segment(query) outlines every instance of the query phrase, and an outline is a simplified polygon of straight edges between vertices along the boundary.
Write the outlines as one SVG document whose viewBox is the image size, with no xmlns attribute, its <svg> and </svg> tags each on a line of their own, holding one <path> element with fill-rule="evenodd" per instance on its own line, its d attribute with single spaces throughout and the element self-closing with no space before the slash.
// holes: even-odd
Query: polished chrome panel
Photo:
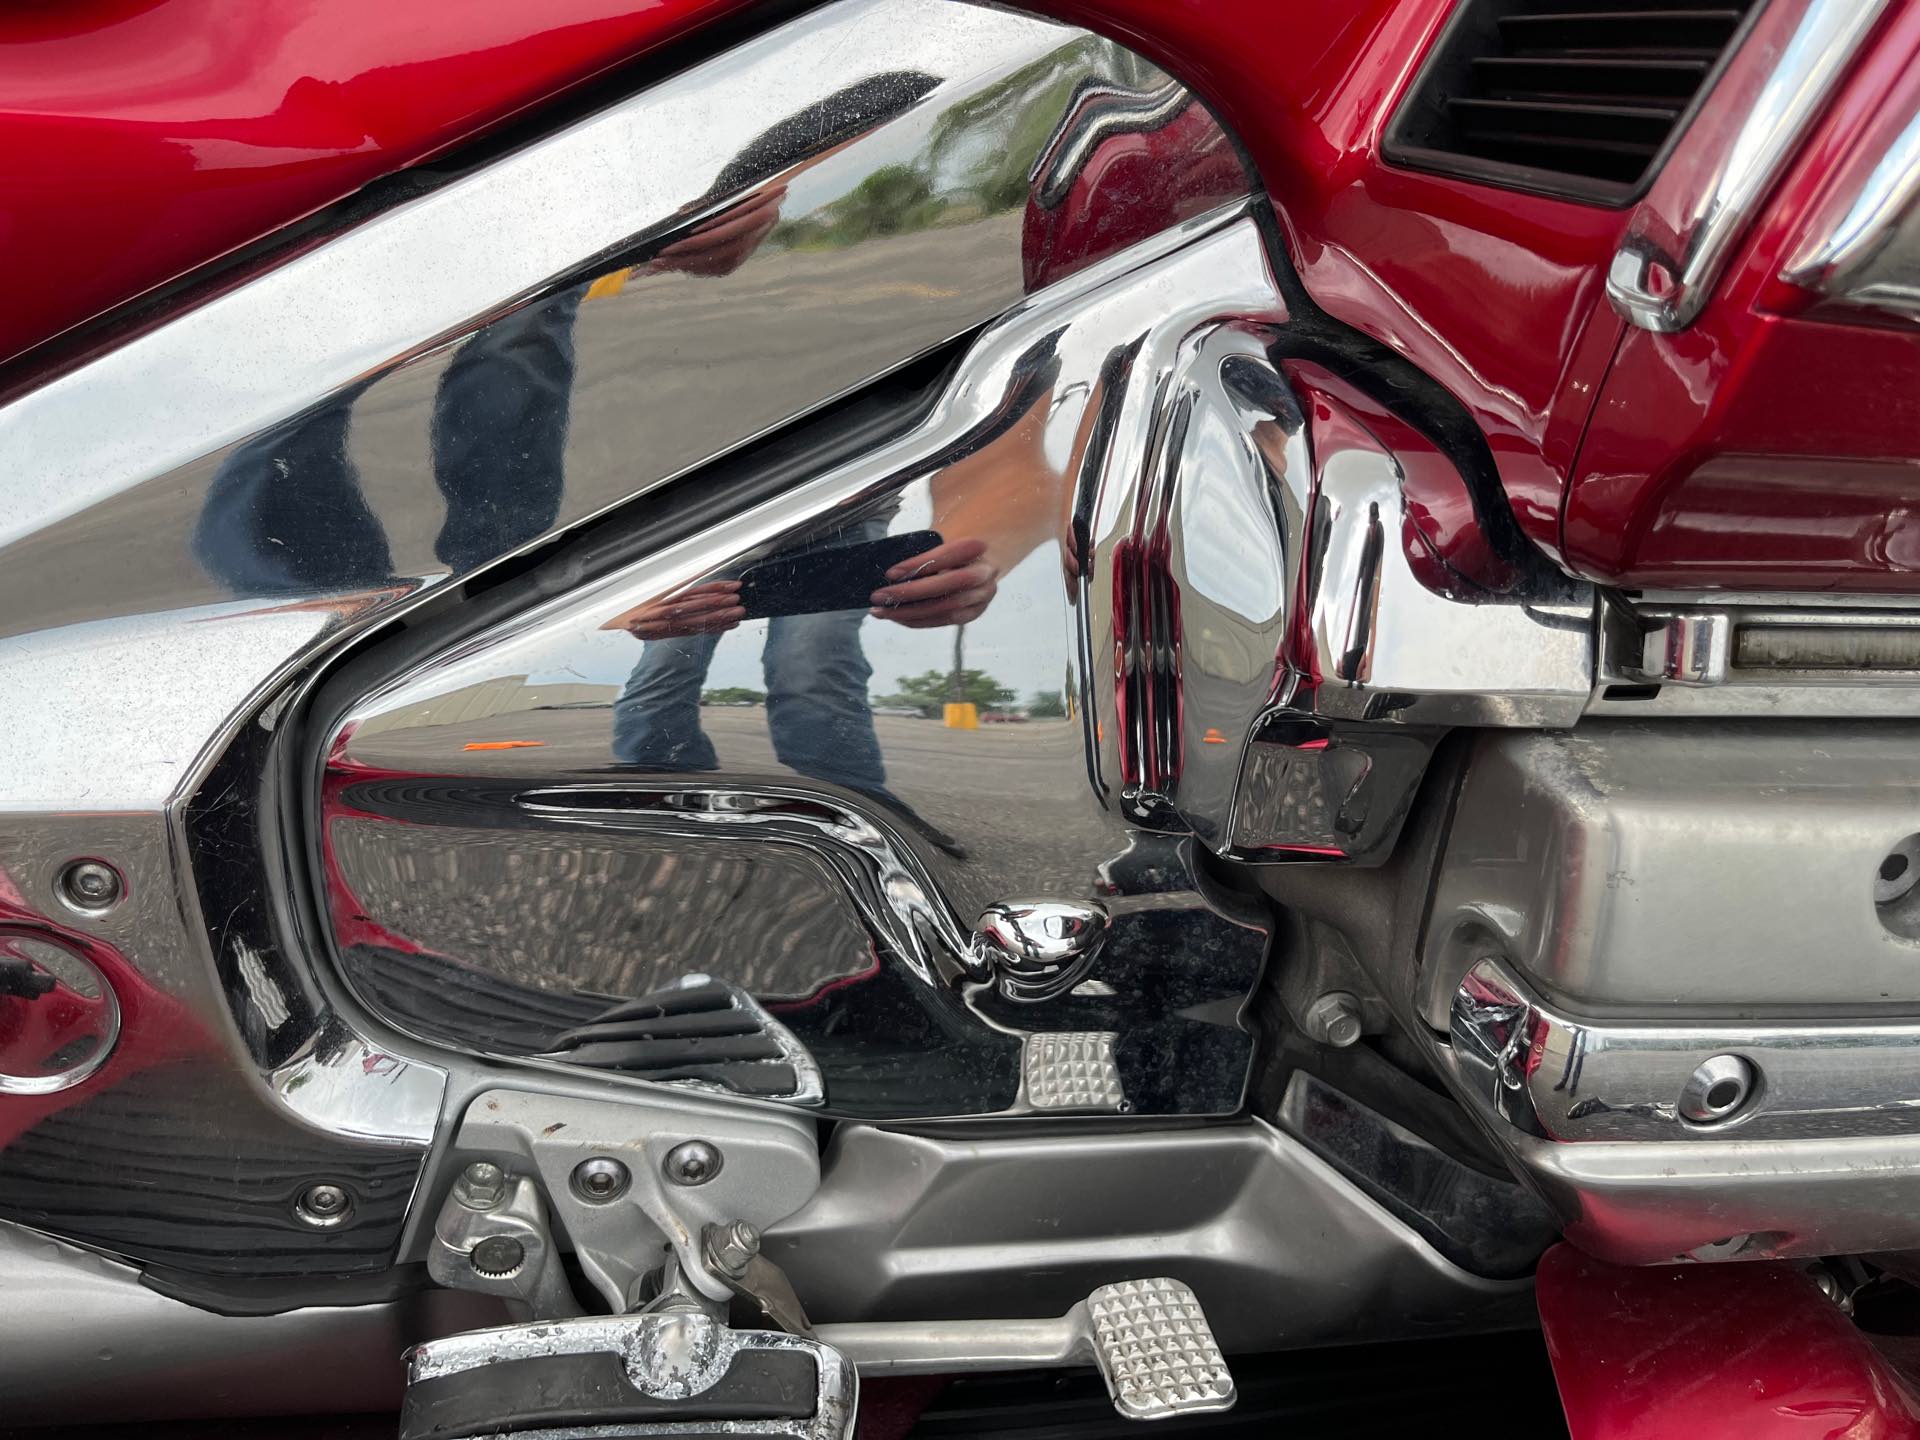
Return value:
<svg viewBox="0 0 1920 1440">
<path fill-rule="evenodd" d="M 0 447 L 21 458 L 0 544 L 36 533 L 50 551 L 128 543 L 125 567 L 0 573 L 0 615 L 15 632 L 51 612 L 74 620 L 271 594 L 410 588 L 463 572 L 648 488 L 992 318 L 1023 295 L 1020 222 L 1027 184 L 1077 81 L 1158 74 L 1110 41 L 1008 11 L 941 0 L 851 0 L 813 13 L 361 225 L 18 400 L 0 416 Z M 1176 218 L 1248 193 L 1243 175 L 1208 171 L 1212 191 L 1168 199 Z M 487 482 L 482 443 L 512 444 L 525 458 L 511 493 Z M 207 503 L 251 510 L 224 527 L 200 521 Z M 1127 239 L 1166 196 L 1134 196 Z M 132 485 L 142 500 L 82 519 Z"/>
<path fill-rule="evenodd" d="M 1556 726 L 1573 724 L 1590 693 L 1593 662 L 1593 592 L 1578 586 L 1570 598 L 1446 593 L 1406 522 L 1405 471 L 1396 454 L 1341 397 L 1301 375 L 1305 414 L 1285 453 L 1283 472 L 1289 484 L 1290 534 L 1299 534 L 1288 577 L 1300 599 L 1281 714 L 1397 727 L 1426 725 Z"/>
<path fill-rule="evenodd" d="M 1706 304 L 1737 243 L 1867 34 L 1886 7 L 1886 0 L 1770 0 L 1760 10 L 1640 205 L 1635 209 L 1609 271 L 1606 291 L 1615 309 L 1632 324 L 1658 333 L 1685 330 Z"/>
<path fill-rule="evenodd" d="M 1495 958 L 1474 964 L 1455 993 L 1448 1031 L 1459 1074 L 1474 1088 L 1480 1105 L 1523 1133 L 1557 1141 L 1696 1141 L 1721 1136 L 1746 1142 L 1863 1137 L 1920 1132 L 1920 1022 L 1761 1021 L 1597 1020 L 1544 1003 Z M 1684 1112 L 1699 1099 L 1697 1071 L 1727 1057 L 1744 1061 L 1756 1078 L 1740 1090 L 1744 1103 L 1714 1102 L 1715 1118 L 1702 1123 Z"/>
<path fill-rule="evenodd" d="M 1786 265 L 1783 278 L 1845 304 L 1887 311 L 1911 319 L 1920 318 L 1920 218 L 1915 201 L 1920 198 L 1920 115 L 1905 128 L 1869 174 L 1849 209 L 1829 233 L 1812 237 Z"/>
<path fill-rule="evenodd" d="M 1280 319 L 1258 233 L 1248 221 L 1222 216 L 1082 272 L 985 332 L 925 421 L 902 437 L 698 535 L 453 646 L 357 704 L 329 739 L 320 818 L 332 922 L 347 977 L 368 1003 L 416 1033 L 498 1054 L 549 1054 L 552 1032 L 694 970 L 741 984 L 814 1054 L 832 1113 L 898 1117 L 1007 1112 L 1019 1104 L 1025 1035 L 1114 1031 L 1125 1101 L 1139 1114 L 1231 1111 L 1238 1106 L 1251 1044 L 1238 1019 L 1265 952 L 1265 917 L 1200 877 L 1181 815 L 1230 805 L 1241 751 L 1270 691 L 1284 603 L 1276 554 L 1253 551 L 1235 575 L 1191 577 L 1184 564 L 1277 524 L 1235 376 L 1264 366 L 1259 331 Z M 844 566 L 833 546 L 872 543 L 887 533 L 937 532 L 871 607 L 745 620 L 740 588 L 758 567 Z M 1109 917 L 1083 974 L 1027 975 L 974 936 L 972 918 L 1013 896 Z M 998 725 L 960 704 L 945 724 L 870 694 L 875 666 L 932 710 L 948 686 L 960 660 L 1041 712 Z M 1148 552 L 1173 555 L 1176 590 L 1138 561 Z M 765 706 L 701 702 L 760 695 Z"/>
<path fill-rule="evenodd" d="M 843 1126 L 828 1149 L 822 1189 L 805 1209 L 767 1232 L 762 1250 L 790 1275 L 817 1327 L 853 1322 L 1058 1316 L 1097 1287 L 1141 1272 L 1141 1256 L 1151 1255 L 1151 1270 L 1191 1285 L 1228 1355 L 1452 1331 L 1468 1332 L 1531 1323 L 1531 1289 L 1526 1280 L 1486 1280 L 1458 1268 L 1301 1142 L 1258 1122 L 1149 1133 L 940 1137 Z M 1018 1307 L 1009 1305 L 1009 1278 L 1017 1277 Z"/>
<path fill-rule="evenodd" d="M 1876 903 L 1876 882 L 1889 855 L 1920 828 L 1920 730 L 1910 723 L 1852 724 L 1694 720 L 1655 724 L 1595 720 L 1563 734 L 1485 735 L 1475 743 L 1434 884 L 1423 946 L 1419 1001 L 1429 1024 L 1443 1030 L 1459 978 L 1481 957 L 1496 955 L 1558 1004 L 1589 1013 L 1714 1017 L 1888 1012 L 1920 1003 L 1920 943 L 1899 933 L 1898 902 Z"/>
<path fill-rule="evenodd" d="M 112 949 L 126 1033 L 83 1102 L 26 1113 L 0 1137 L 0 1212 L 82 1227 L 89 1241 L 187 1268 L 339 1274 L 388 1266 L 448 1077 L 423 1048 L 368 1021 L 307 966 L 283 902 L 276 771 L 287 684 L 318 657 L 420 595 L 582 520 L 971 330 L 1052 277 L 1022 252 L 1028 175 L 1066 123 L 1079 80 L 1155 92 L 1167 78 L 1118 46 L 1070 28 L 946 0 L 852 0 L 820 10 L 350 228 L 262 261 L 134 339 L 0 408 L 0 760 L 6 920 L 71 919 L 54 889 L 55 868 L 73 856 L 102 856 L 127 878 L 129 899 L 72 932 Z M 1181 136 L 1212 136 L 1214 163 L 1127 188 L 1126 223 L 1077 258 L 1083 262 L 1247 193 L 1247 179 L 1205 108 L 1189 103 L 1177 119 Z M 142 1131 L 171 1138 L 145 1208 L 81 1204 L 95 1176 L 70 1158 Z M 290 1196 L 337 1182 L 353 1194 L 352 1216 L 319 1253 L 289 1215 Z M 1096 179 L 1062 173 L 1080 204 L 1106 206 Z"/>
</svg>

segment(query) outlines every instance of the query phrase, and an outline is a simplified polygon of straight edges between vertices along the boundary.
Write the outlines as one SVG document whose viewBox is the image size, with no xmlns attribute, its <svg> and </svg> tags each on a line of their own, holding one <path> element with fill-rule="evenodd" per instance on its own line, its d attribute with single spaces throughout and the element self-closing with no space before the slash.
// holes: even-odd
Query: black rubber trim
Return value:
<svg viewBox="0 0 1920 1440">
<path fill-rule="evenodd" d="M 643 1394 L 630 1382 L 622 1358 L 608 1351 L 504 1360 L 409 1385 L 402 1410 L 398 1440 L 456 1440 L 528 1430 L 625 1423 L 693 1422 L 681 1435 L 725 1435 L 724 1421 L 804 1419 L 815 1414 L 819 1376 L 813 1356 L 801 1350 L 746 1350 L 739 1353 L 725 1376 L 705 1393 L 687 1399 L 665 1400 Z M 722 1422 L 705 1430 L 698 1421 Z"/>
</svg>

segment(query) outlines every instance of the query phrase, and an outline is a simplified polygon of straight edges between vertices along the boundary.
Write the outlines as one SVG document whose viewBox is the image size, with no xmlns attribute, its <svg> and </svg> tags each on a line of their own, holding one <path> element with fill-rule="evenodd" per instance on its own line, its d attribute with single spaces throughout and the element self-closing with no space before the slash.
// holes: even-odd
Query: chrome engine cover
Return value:
<svg viewBox="0 0 1920 1440">
<path fill-rule="evenodd" d="M 1261 971 L 1268 925 L 1261 911 L 1208 879 L 1178 806 L 1225 814 L 1251 728 L 1265 706 L 1284 603 L 1272 537 L 1278 526 L 1260 426 L 1283 440 L 1262 333 L 1280 318 L 1258 233 L 1231 217 L 1097 266 L 997 323 L 973 345 L 926 420 L 895 442 L 432 656 L 355 705 L 326 739 L 318 818 L 329 915 L 344 974 L 369 1008 L 422 1039 L 815 1105 L 836 1116 L 897 1119 L 1012 1113 L 1228 1114 L 1239 1106 L 1253 1045 L 1239 1018 Z M 746 620 L 724 634 L 701 629 L 700 598 L 760 569 L 830 564 L 890 530 L 993 556 L 992 595 L 959 627 L 864 608 Z M 1059 712 L 957 729 L 938 718 L 873 713 L 874 668 L 902 678 L 972 670 L 1055 700 Z M 1025 974 L 1024 943 L 973 932 L 973 919 L 1008 898 L 1085 906 L 1102 919 L 1082 964 Z M 691 973 L 749 991 L 773 1030 L 619 1013 L 637 995 L 675 1010 L 672 987 Z M 794 1093 L 784 1034 L 825 1074 L 824 1096 Z M 1183 610 L 1152 623 L 1155 547 Z M 701 704 L 701 690 L 765 683 L 764 705 Z M 1243 574 L 1232 583 L 1200 575 L 1198 560 L 1227 561 L 1237 541 Z M 1156 640 L 1182 646 L 1177 671 L 1150 654 Z M 1267 376 L 1268 390 L 1234 386 L 1239 370 Z"/>
</svg>

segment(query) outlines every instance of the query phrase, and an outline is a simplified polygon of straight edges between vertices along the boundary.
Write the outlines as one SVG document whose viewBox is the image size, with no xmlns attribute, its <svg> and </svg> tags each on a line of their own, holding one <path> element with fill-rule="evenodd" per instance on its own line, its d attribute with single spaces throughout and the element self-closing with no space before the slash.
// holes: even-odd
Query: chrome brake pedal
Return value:
<svg viewBox="0 0 1920 1440">
<path fill-rule="evenodd" d="M 1168 1278 L 1151 1278 L 1104 1286 L 1094 1291 L 1086 1302 L 1093 1352 L 1118 1412 L 1130 1418 L 1147 1420 L 1230 1409 L 1237 1397 L 1233 1381 L 1195 1292 L 1184 1283 Z"/>
<path fill-rule="evenodd" d="M 524 1324 L 461 1334 L 419 1345 L 408 1356 L 408 1384 L 401 1415 L 400 1440 L 477 1440 L 481 1437 L 566 1437 L 570 1440 L 610 1440 L 641 1435 L 667 1440 L 747 1435 L 791 1437 L 795 1440 L 850 1440 L 858 1400 L 855 1368 L 834 1348 L 815 1340 L 771 1332 L 735 1330 L 699 1311 L 671 1311 Z"/>
<path fill-rule="evenodd" d="M 1234 1383 L 1197 1296 L 1187 1284 L 1160 1276 L 1102 1286 L 1060 1318 L 1042 1319 L 860 1322 L 820 1325 L 815 1332 L 867 1374 L 928 1374 L 1064 1367 L 1094 1362 L 1104 1378 L 1117 1411 L 1128 1419 L 1151 1420 L 1231 1409 L 1237 1398 Z"/>
</svg>

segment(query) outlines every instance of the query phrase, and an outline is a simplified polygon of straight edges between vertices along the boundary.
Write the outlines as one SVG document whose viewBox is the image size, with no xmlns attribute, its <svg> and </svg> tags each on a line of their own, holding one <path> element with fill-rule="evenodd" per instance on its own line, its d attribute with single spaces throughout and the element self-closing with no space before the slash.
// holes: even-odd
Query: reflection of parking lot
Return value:
<svg viewBox="0 0 1920 1440">
<path fill-rule="evenodd" d="M 333 843 L 353 890 L 368 913 L 428 948 L 478 964 L 522 985 L 623 995 L 646 993 L 693 969 L 708 969 L 766 995 L 805 995 L 833 978 L 859 973 L 870 959 L 847 897 L 793 850 L 746 841 L 640 843 L 606 834 L 447 828 L 435 853 L 422 852 L 417 831 L 390 823 L 337 821 Z M 1119 848 L 1119 832 L 1096 814 L 1088 796 L 1077 725 L 1060 719 L 950 731 L 939 721 L 880 714 L 875 720 L 894 793 L 966 846 L 970 859 L 958 864 L 934 855 L 943 886 L 965 922 L 991 899 L 1088 892 L 1094 862 Z M 599 776 L 608 764 L 612 712 L 600 706 L 500 713 L 452 724 L 383 730 L 360 742 L 361 755 L 391 768 L 466 775 Z M 778 775 L 762 707 L 706 706 L 700 716 L 728 774 Z M 468 750 L 537 738 L 537 747 Z"/>
<path fill-rule="evenodd" d="M 1000 897 L 1088 893 L 1094 864 L 1118 851 L 1122 835 L 1114 822 L 1100 814 L 1089 792 L 1078 722 L 1043 718 L 1017 724 L 984 724 L 974 731 L 948 729 L 939 721 L 884 714 L 874 717 L 891 790 L 925 820 L 959 840 L 969 853 L 966 864 L 940 867 L 955 905 L 965 911 Z M 552 776 L 602 772 L 610 762 L 611 710 L 595 707 L 497 714 L 455 724 L 387 730 L 367 740 L 363 754 L 387 766 L 443 773 Z M 727 774 L 779 775 L 762 707 L 704 706 L 700 718 Z M 539 747 L 471 750 L 465 746 L 539 739 Z"/>
</svg>

